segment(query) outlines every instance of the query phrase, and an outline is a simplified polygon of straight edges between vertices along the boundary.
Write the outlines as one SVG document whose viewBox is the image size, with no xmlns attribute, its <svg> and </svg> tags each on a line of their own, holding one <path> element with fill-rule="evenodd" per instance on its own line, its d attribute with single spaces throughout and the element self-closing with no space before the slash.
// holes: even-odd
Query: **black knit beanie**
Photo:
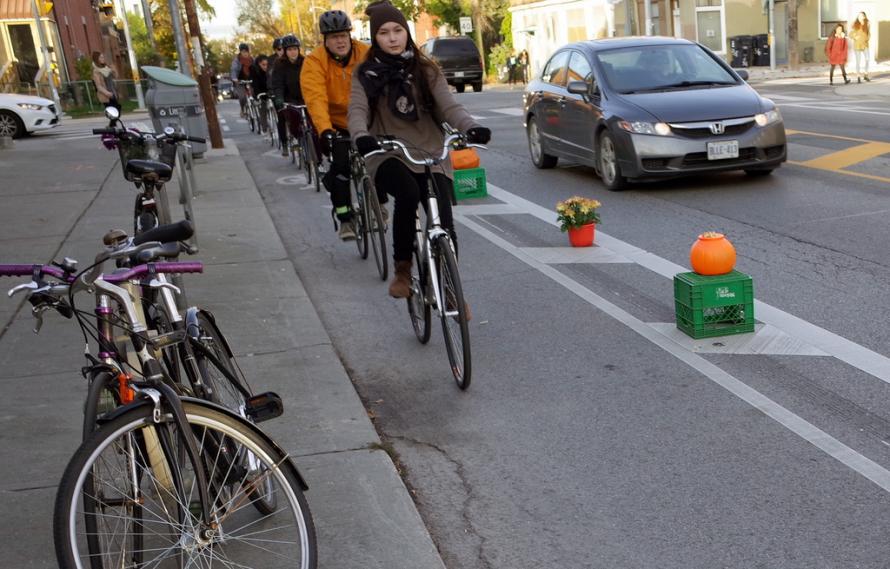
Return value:
<svg viewBox="0 0 890 569">
<path fill-rule="evenodd" d="M 371 4 L 365 9 L 365 14 L 369 16 L 371 40 L 375 42 L 377 32 L 381 26 L 389 22 L 394 22 L 398 23 L 406 29 L 410 33 L 407 21 L 405 17 L 396 7 L 386 0 L 382 0 Z"/>
</svg>

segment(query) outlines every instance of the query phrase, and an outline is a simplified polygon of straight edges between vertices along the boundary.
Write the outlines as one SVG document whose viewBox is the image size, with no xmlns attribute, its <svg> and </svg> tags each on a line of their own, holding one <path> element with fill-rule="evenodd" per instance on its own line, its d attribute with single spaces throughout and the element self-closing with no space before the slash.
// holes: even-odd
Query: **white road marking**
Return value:
<svg viewBox="0 0 890 569">
<path fill-rule="evenodd" d="M 885 116 L 890 116 L 890 112 L 852 108 L 841 106 L 828 106 L 812 103 L 790 103 L 786 104 L 781 104 L 780 107 L 796 107 L 808 109 L 855 113 L 876 115 Z"/>
<path fill-rule="evenodd" d="M 886 383 L 890 383 L 890 359 L 843 337 L 765 303 L 755 299 L 755 316 L 757 320 L 773 326 L 786 334 L 818 349 Z M 596 240 L 601 246 L 626 257 L 639 265 L 670 279 L 677 273 L 690 271 L 689 269 L 610 236 L 597 230 Z M 509 204 L 552 225 L 557 226 L 555 212 L 489 183 L 488 192 L 490 196 Z"/>
<path fill-rule="evenodd" d="M 649 323 L 650 326 L 678 344 L 695 353 L 747 355 L 766 355 L 829 356 L 825 352 L 789 336 L 783 332 L 768 324 L 756 324 L 754 333 L 742 334 L 712 338 L 698 339 L 693 339 L 677 328 L 676 323 Z"/>
<path fill-rule="evenodd" d="M 713 382 L 747 403 L 830 456 L 873 482 L 884 490 L 890 492 L 890 472 L 881 466 L 794 413 L 732 376 L 714 364 L 676 343 L 649 325 L 591 291 L 579 283 L 552 267 L 536 260 L 525 252 L 489 230 L 460 214 L 454 216 L 464 225 L 492 243 L 561 285 L 598 309 L 627 326 L 635 332 L 702 374 Z"/>
<path fill-rule="evenodd" d="M 509 108 L 489 109 L 490 111 L 502 114 L 514 116 L 522 116 L 524 111 L 520 108 L 510 107 Z"/>
<path fill-rule="evenodd" d="M 227 125 L 222 125 L 223 130 L 227 132 L 230 131 L 230 127 Z"/>
</svg>

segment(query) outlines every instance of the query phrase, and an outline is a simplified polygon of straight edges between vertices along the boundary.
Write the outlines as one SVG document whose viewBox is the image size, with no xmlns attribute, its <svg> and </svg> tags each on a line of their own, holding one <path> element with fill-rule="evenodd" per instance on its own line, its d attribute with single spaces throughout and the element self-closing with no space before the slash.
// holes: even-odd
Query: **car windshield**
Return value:
<svg viewBox="0 0 890 569">
<path fill-rule="evenodd" d="M 611 88 L 623 94 L 679 89 L 702 88 L 724 85 L 734 85 L 738 82 L 730 73 L 699 46 L 692 44 L 677 44 L 673 45 L 649 45 L 598 52 L 596 56 L 602 68 L 606 81 Z"/>
</svg>

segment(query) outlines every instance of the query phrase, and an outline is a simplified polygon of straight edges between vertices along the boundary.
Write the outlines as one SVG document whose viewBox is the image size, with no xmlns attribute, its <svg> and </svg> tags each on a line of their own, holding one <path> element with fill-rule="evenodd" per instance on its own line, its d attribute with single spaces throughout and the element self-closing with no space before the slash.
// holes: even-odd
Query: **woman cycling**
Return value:
<svg viewBox="0 0 890 569">
<path fill-rule="evenodd" d="M 410 35 L 406 19 L 400 11 L 387 1 L 371 4 L 365 11 L 370 18 L 371 48 L 365 61 L 358 66 L 353 76 L 348 117 L 349 130 L 357 149 L 363 154 L 379 149 L 377 135 L 390 135 L 415 148 L 435 156 L 441 153 L 444 142 L 444 134 L 439 124 L 442 120 L 467 133 L 468 141 L 483 144 L 490 140 L 490 130 L 479 125 L 464 108 L 454 100 L 443 74 L 439 67 L 420 52 Z M 393 256 L 395 263 L 395 275 L 389 287 L 389 294 L 396 298 L 409 298 L 416 210 L 420 201 L 423 167 L 412 164 L 397 152 L 367 157 L 367 168 L 377 188 L 383 189 L 395 198 L 393 226 Z M 448 161 L 442 164 L 443 173 L 434 173 L 439 191 L 440 220 L 456 243 L 451 206 L 453 197 L 452 170 Z"/>
<path fill-rule="evenodd" d="M 276 108 L 283 108 L 284 104 L 303 105 L 304 101 L 300 83 L 300 76 L 305 57 L 301 54 L 301 44 L 298 38 L 291 34 L 281 37 L 281 45 L 284 49 L 284 56 L 278 59 L 275 64 L 272 77 L 272 90 L 274 95 Z M 287 109 L 283 114 L 291 134 L 295 138 L 299 139 L 302 135 L 302 127 L 299 114 L 295 110 Z M 287 138 L 282 138 L 282 155 L 287 156 L 290 150 L 286 144 Z"/>
</svg>

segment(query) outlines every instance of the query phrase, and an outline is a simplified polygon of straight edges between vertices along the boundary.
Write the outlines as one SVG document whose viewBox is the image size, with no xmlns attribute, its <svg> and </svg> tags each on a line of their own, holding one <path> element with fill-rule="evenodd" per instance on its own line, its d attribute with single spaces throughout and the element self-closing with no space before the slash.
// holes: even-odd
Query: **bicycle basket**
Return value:
<svg viewBox="0 0 890 569">
<path fill-rule="evenodd" d="M 176 150 L 176 144 L 171 142 L 159 141 L 157 143 L 158 156 L 154 157 L 149 156 L 148 147 L 143 139 L 133 137 L 120 139 L 117 144 L 119 153 L 122 171 L 126 180 L 132 182 L 137 179 L 127 171 L 126 166 L 128 161 L 137 159 L 146 160 L 157 160 L 175 168 Z"/>
</svg>

